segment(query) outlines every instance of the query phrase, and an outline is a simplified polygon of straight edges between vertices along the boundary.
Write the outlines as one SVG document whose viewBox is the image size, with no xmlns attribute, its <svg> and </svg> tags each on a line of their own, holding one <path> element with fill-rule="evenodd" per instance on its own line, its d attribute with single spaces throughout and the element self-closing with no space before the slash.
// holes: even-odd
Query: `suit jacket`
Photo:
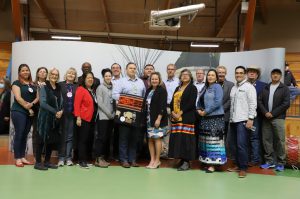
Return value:
<svg viewBox="0 0 300 199">
<path fill-rule="evenodd" d="M 225 79 L 224 83 L 223 81 L 223 86 L 221 83 L 223 90 L 223 104 L 224 114 L 224 118 L 225 122 L 229 122 L 230 114 L 230 107 L 231 103 L 230 98 L 230 94 L 231 90 L 234 85 L 234 83 Z"/>
<path fill-rule="evenodd" d="M 254 85 L 255 88 L 257 93 L 257 101 L 260 94 L 263 90 L 268 84 L 259 80 L 256 80 L 255 84 Z M 260 118 L 262 117 L 261 111 L 259 110 L 259 106 L 257 106 L 257 117 Z"/>
<path fill-rule="evenodd" d="M 158 86 L 156 90 L 154 92 L 151 99 L 150 108 L 150 122 L 152 128 L 159 114 L 163 115 L 160 123 L 160 127 L 164 127 L 168 125 L 167 114 L 167 93 L 166 89 L 161 86 Z M 149 94 L 152 89 L 151 87 L 147 89 L 146 94 L 144 100 L 144 104 L 146 104 L 146 101 Z M 148 108 L 144 106 L 146 111 L 144 112 L 147 112 Z"/>
<path fill-rule="evenodd" d="M 270 87 L 271 83 L 265 87 L 261 93 L 258 99 L 258 104 L 259 108 L 263 115 L 264 116 L 267 112 L 271 112 L 273 116 L 273 118 L 280 119 L 285 119 L 286 115 L 286 112 L 290 105 L 290 93 L 289 88 L 282 83 L 280 81 L 280 84 L 276 90 L 275 90 L 273 98 L 273 103 L 272 110 L 269 110 L 268 105 L 270 91 Z"/>
<path fill-rule="evenodd" d="M 182 122 L 185 124 L 194 124 L 195 120 L 195 116 L 196 106 L 195 107 L 197 96 L 197 90 L 196 86 L 194 86 L 193 82 L 190 82 L 188 86 L 185 89 L 182 95 L 180 103 L 180 108 L 183 113 L 182 116 Z M 178 86 L 175 90 L 175 91 L 173 95 L 172 100 L 170 104 L 170 108 L 172 112 L 174 109 L 173 105 L 174 99 L 174 94 L 179 90 L 180 86 Z"/>
</svg>

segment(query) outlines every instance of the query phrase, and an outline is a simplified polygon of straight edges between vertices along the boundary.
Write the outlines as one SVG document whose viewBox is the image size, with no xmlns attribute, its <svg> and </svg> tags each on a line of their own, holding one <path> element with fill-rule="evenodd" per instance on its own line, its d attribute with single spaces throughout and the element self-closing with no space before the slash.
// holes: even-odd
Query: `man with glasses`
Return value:
<svg viewBox="0 0 300 199">
<path fill-rule="evenodd" d="M 172 100 L 173 94 L 175 90 L 179 85 L 179 80 L 176 76 L 175 78 L 176 66 L 173 64 L 168 64 L 167 67 L 167 80 L 164 80 L 164 82 L 167 92 L 167 108 L 168 116 L 171 116 L 170 115 L 170 104 Z M 163 147 L 161 156 L 162 158 L 166 158 L 168 157 L 168 153 L 169 141 L 170 134 L 168 133 L 163 139 Z M 169 119 L 169 122 L 167 123 L 171 124 Z M 167 117 L 169 118 L 171 117 Z"/>
<path fill-rule="evenodd" d="M 249 82 L 247 80 L 246 68 L 243 66 L 237 66 L 235 69 L 235 74 L 236 84 L 232 88 L 230 95 L 231 102 L 230 113 L 230 127 L 234 142 L 236 146 L 236 155 L 235 159 L 237 167 L 229 168 L 228 171 L 238 171 L 239 173 L 238 177 L 243 178 L 247 175 L 246 171 L 248 167 L 248 154 L 249 133 L 254 130 L 253 121 L 256 116 L 257 98 L 255 87 Z"/>
</svg>

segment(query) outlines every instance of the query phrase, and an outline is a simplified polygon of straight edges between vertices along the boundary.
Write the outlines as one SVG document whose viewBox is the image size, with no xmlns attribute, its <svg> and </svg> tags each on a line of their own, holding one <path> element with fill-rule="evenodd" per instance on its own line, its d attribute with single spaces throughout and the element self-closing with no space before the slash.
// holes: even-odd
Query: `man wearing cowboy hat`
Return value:
<svg viewBox="0 0 300 199">
<path fill-rule="evenodd" d="M 261 148 L 261 135 L 262 117 L 261 113 L 257 109 L 257 116 L 254 120 L 254 123 L 255 129 L 251 132 L 250 137 L 250 147 L 251 161 L 249 162 L 249 166 L 258 166 L 262 160 L 261 159 L 261 153 L 262 155 Z M 254 65 L 252 65 L 247 68 L 247 73 L 248 81 L 255 87 L 257 95 L 258 96 L 267 85 L 266 83 L 259 80 L 258 80 L 260 76 L 261 72 L 259 67 Z"/>
</svg>

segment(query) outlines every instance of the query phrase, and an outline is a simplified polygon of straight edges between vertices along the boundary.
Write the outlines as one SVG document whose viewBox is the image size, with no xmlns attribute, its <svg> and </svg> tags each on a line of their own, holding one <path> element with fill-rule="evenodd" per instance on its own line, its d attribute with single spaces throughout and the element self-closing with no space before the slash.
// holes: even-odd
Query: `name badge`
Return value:
<svg viewBox="0 0 300 199">
<path fill-rule="evenodd" d="M 73 96 L 72 93 L 73 92 L 68 92 L 67 95 L 68 98 L 71 98 Z"/>
<path fill-rule="evenodd" d="M 29 86 L 28 91 L 31 93 L 33 93 L 33 89 L 30 87 Z"/>
</svg>

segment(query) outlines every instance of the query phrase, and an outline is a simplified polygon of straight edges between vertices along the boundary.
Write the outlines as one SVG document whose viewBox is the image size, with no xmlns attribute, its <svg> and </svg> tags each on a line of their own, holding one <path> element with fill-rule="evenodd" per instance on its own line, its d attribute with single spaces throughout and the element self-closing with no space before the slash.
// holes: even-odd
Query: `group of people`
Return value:
<svg viewBox="0 0 300 199">
<path fill-rule="evenodd" d="M 197 69 L 195 82 L 191 71 L 187 69 L 180 70 L 179 77 L 175 77 L 176 67 L 173 63 L 167 66 L 167 79 L 163 81 L 160 73 L 155 71 L 155 67 L 151 64 L 144 66 L 144 77 L 137 77 L 137 65 L 131 62 L 126 65 L 126 75 L 121 78 L 121 66 L 115 62 L 111 67 L 102 70 L 102 82 L 93 75 L 91 64 L 85 61 L 82 66 L 82 76 L 78 77 L 75 68 L 69 68 L 64 76 L 64 81 L 58 82 L 60 78 L 59 70 L 55 68 L 49 70 L 44 67 L 38 68 L 35 81 L 32 80 L 29 66 L 25 64 L 20 65 L 18 71 L 18 80 L 13 82 L 12 91 L 15 99 L 11 108 L 11 117 L 15 128 L 14 145 L 14 151 L 17 167 L 22 167 L 27 164 L 33 164 L 25 158 L 26 139 L 32 125 L 33 127 L 33 145 L 35 160 L 34 168 L 40 170 L 54 169 L 66 165 L 73 166 L 73 158 L 77 160 L 81 168 L 90 168 L 89 162 L 94 159 L 94 166 L 106 168 L 110 165 L 108 158 L 112 142 L 113 156 L 119 160 L 123 168 L 138 167 L 137 156 L 143 153 L 142 144 L 146 141 L 150 155 L 150 160 L 146 168 L 155 169 L 161 165 L 160 157 L 179 159 L 177 171 L 185 171 L 190 169 L 190 161 L 197 159 L 205 165 L 206 172 L 212 173 L 221 165 L 226 164 L 228 155 L 233 157 L 236 167 L 227 169 L 230 171 L 238 171 L 239 177 L 245 177 L 248 166 L 260 165 L 264 169 L 275 168 L 279 171 L 283 171 L 285 162 L 285 129 L 284 124 L 286 112 L 290 104 L 290 93 L 288 87 L 280 82 L 282 75 L 281 69 L 273 69 L 270 75 L 272 80 L 269 84 L 259 81 L 260 69 L 254 65 L 249 67 L 237 66 L 234 71 L 236 83 L 226 80 L 227 69 L 223 66 L 207 70 Z M 124 94 L 143 97 L 142 116 L 141 124 L 133 126 L 114 122 L 120 96 Z M 58 150 L 58 164 L 50 163 L 51 154 L 54 149 Z"/>
</svg>

